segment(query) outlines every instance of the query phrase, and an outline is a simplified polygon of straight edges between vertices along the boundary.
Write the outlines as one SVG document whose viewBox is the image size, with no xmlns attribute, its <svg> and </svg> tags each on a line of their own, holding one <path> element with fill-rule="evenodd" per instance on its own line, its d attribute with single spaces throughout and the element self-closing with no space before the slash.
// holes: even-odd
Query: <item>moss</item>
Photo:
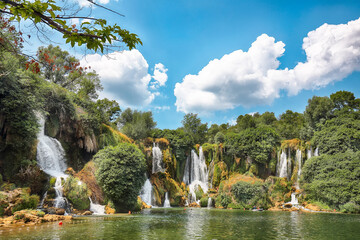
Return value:
<svg viewBox="0 0 360 240">
<path fill-rule="evenodd" d="M 249 171 L 249 173 L 253 173 L 251 174 L 258 176 L 259 172 L 259 170 L 257 164 L 255 164 L 253 163 L 250 168 Z"/>
<path fill-rule="evenodd" d="M 89 194 L 88 189 L 86 184 L 82 182 L 77 178 L 75 178 L 71 176 L 68 176 L 63 186 L 64 190 L 64 196 L 72 203 L 74 208 L 80 210 L 84 210 L 89 209 L 90 205 Z"/>
<path fill-rule="evenodd" d="M 196 199 L 201 199 L 203 197 L 204 193 L 204 192 L 200 185 L 199 184 L 195 190 Z"/>
<path fill-rule="evenodd" d="M 140 197 L 139 198 L 138 196 L 137 201 L 133 210 L 134 212 L 138 212 L 141 211 L 143 204 L 143 203 Z"/>
<path fill-rule="evenodd" d="M 6 182 L 2 184 L 0 188 L 0 190 L 5 191 L 11 191 L 15 189 L 16 189 L 16 187 L 14 183 L 12 183 Z"/>
<path fill-rule="evenodd" d="M 29 189 L 25 189 L 24 187 L 20 196 L 16 201 L 12 209 L 12 213 L 25 209 L 36 209 L 37 206 L 39 202 L 39 196 L 35 195 L 29 195 Z"/>
<path fill-rule="evenodd" d="M 98 137 L 98 144 L 100 149 L 101 149 L 107 146 L 115 146 L 119 144 L 120 143 L 125 143 L 123 142 L 130 143 L 133 141 L 131 139 L 124 134 L 118 131 L 107 125 L 103 124 L 102 124 L 100 128 L 100 134 Z"/>
<path fill-rule="evenodd" d="M 55 186 L 56 178 L 55 177 L 51 177 L 49 182 L 50 188 L 53 188 Z"/>
<path fill-rule="evenodd" d="M 215 164 L 214 169 L 213 183 L 213 187 L 218 187 L 221 181 L 226 179 L 228 175 L 227 166 L 225 162 L 219 162 Z"/>
</svg>

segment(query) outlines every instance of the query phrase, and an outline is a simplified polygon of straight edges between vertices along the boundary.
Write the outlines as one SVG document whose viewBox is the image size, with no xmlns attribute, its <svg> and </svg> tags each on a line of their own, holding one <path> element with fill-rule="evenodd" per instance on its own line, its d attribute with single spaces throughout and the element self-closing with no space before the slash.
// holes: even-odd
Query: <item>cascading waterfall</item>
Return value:
<svg viewBox="0 0 360 240">
<path fill-rule="evenodd" d="M 165 197 L 164 206 L 162 207 L 166 208 L 170 208 L 171 206 L 170 207 L 170 202 L 168 196 L 168 192 L 165 193 Z"/>
<path fill-rule="evenodd" d="M 207 207 L 210 208 L 212 207 L 212 200 L 210 196 L 208 199 Z"/>
<path fill-rule="evenodd" d="M 310 149 L 307 150 L 307 159 L 310 159 L 313 155 L 312 151 L 312 147 L 310 145 Z"/>
<path fill-rule="evenodd" d="M 279 159 L 279 166 L 278 164 L 279 168 L 278 177 L 286 177 L 287 179 L 288 175 L 287 160 L 287 155 L 285 151 L 282 151 Z"/>
<path fill-rule="evenodd" d="M 67 168 L 65 160 L 65 152 L 60 142 L 56 139 L 45 135 L 45 120 L 43 116 L 38 116 L 39 120 L 40 127 L 40 131 L 38 134 L 37 159 L 38 164 L 43 171 L 51 176 L 56 177 L 55 187 L 56 197 L 55 201 L 54 206 L 58 208 L 66 208 L 67 202 L 66 198 L 63 197 L 63 193 L 62 180 L 67 178 L 67 176 L 64 172 Z"/>
<path fill-rule="evenodd" d="M 90 211 L 93 212 L 94 215 L 105 215 L 105 205 L 102 205 L 93 203 L 91 198 L 89 196 L 90 204 Z"/>
<path fill-rule="evenodd" d="M 315 150 L 314 155 L 315 156 L 319 156 L 319 150 L 318 146 Z"/>
<path fill-rule="evenodd" d="M 295 186 L 298 190 L 299 188 L 299 180 L 301 175 L 302 165 L 302 155 L 301 150 L 298 149 L 296 152 L 296 159 L 295 157 L 296 162 L 298 165 L 297 180 L 295 184 Z"/>
<path fill-rule="evenodd" d="M 156 145 L 154 142 L 152 152 L 153 156 L 152 167 L 152 173 L 160 172 L 164 172 L 163 165 L 163 159 L 161 149 L 159 147 L 158 142 Z"/>
<path fill-rule="evenodd" d="M 197 187 L 201 187 L 205 194 L 208 190 L 208 172 L 204 154 L 203 155 L 202 147 L 200 147 L 199 150 L 199 157 L 193 149 L 191 153 L 191 158 L 188 158 L 186 164 L 185 171 L 183 179 L 184 183 L 189 185 L 189 192 L 190 190 L 189 196 L 190 202 L 195 202 L 197 201 L 195 191 L 199 188 Z"/>
<path fill-rule="evenodd" d="M 144 184 L 141 191 L 140 196 L 143 202 L 145 202 L 147 205 L 152 206 L 153 192 L 153 188 L 149 179 L 147 179 Z"/>
</svg>

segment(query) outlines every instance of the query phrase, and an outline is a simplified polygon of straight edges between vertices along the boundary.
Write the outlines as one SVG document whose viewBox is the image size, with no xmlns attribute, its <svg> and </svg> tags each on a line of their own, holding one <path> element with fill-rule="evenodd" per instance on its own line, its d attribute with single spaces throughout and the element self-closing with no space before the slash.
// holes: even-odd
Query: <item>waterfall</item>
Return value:
<svg viewBox="0 0 360 240">
<path fill-rule="evenodd" d="M 301 175 L 302 165 L 302 154 L 301 150 L 298 149 L 296 152 L 296 159 L 295 157 L 296 162 L 298 165 L 297 179 L 295 185 L 295 186 L 298 190 L 300 188 L 299 184 L 299 180 Z"/>
<path fill-rule="evenodd" d="M 318 146 L 315 150 L 314 155 L 315 156 L 319 156 L 319 150 Z"/>
<path fill-rule="evenodd" d="M 168 192 L 165 193 L 165 197 L 164 206 L 162 207 L 166 208 L 170 208 L 171 206 L 170 207 L 170 202 L 168 196 Z"/>
<path fill-rule="evenodd" d="M 144 203 L 145 201 L 145 203 L 150 206 L 152 205 L 152 201 L 153 197 L 152 198 L 153 192 L 153 188 L 149 179 L 147 179 L 144 184 L 141 190 L 140 197 Z"/>
<path fill-rule="evenodd" d="M 282 151 L 279 159 L 279 168 L 278 177 L 286 177 L 286 178 L 288 177 L 287 162 L 287 155 L 285 151 Z"/>
<path fill-rule="evenodd" d="M 310 149 L 307 150 L 307 159 L 310 159 L 313 155 L 312 151 L 312 147 L 310 145 Z"/>
<path fill-rule="evenodd" d="M 153 146 L 152 152 L 153 156 L 152 167 L 152 173 L 160 172 L 164 172 L 165 170 L 163 168 L 163 159 L 161 150 L 158 145 L 154 143 Z"/>
<path fill-rule="evenodd" d="M 292 193 L 291 196 L 291 202 L 290 202 L 294 207 L 294 205 L 298 205 L 298 203 L 299 205 L 298 200 L 296 196 L 296 193 Z"/>
<path fill-rule="evenodd" d="M 191 152 L 191 158 L 188 158 L 186 163 L 185 172 L 183 179 L 184 183 L 189 185 L 189 189 L 190 191 L 189 196 L 191 199 L 190 203 L 191 202 L 197 201 L 195 192 L 198 188 L 200 186 L 204 192 L 205 194 L 208 190 L 208 172 L 205 160 L 205 157 L 202 150 L 202 146 L 199 149 L 199 157 L 193 149 Z"/>
<path fill-rule="evenodd" d="M 44 202 L 47 196 L 47 191 L 46 191 L 43 196 L 41 201 L 40 202 L 39 207 L 38 205 L 38 209 L 42 209 L 43 207 Z"/>
<path fill-rule="evenodd" d="M 91 198 L 89 196 L 90 204 L 90 211 L 93 212 L 94 215 L 105 215 L 105 205 L 95 204 L 93 203 Z"/>
<path fill-rule="evenodd" d="M 212 207 L 212 200 L 210 196 L 208 199 L 207 207 L 210 208 Z"/>
<path fill-rule="evenodd" d="M 66 208 L 67 200 L 63 197 L 63 193 L 62 180 L 67 178 L 67 176 L 64 172 L 67 167 L 65 161 L 65 152 L 58 140 L 45 135 L 45 120 L 43 116 L 38 116 L 39 120 L 40 127 L 40 131 L 38 134 L 37 156 L 36 156 L 38 164 L 43 171 L 49 175 L 56 178 L 55 187 L 56 196 L 54 205 L 58 208 Z"/>
</svg>

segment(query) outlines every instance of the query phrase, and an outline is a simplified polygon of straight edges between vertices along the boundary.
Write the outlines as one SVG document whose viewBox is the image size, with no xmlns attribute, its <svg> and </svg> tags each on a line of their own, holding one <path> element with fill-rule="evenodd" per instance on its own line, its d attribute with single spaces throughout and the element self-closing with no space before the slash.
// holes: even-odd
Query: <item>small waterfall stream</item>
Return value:
<svg viewBox="0 0 360 240">
<path fill-rule="evenodd" d="M 166 208 L 170 208 L 171 206 L 170 207 L 170 202 L 168 196 L 168 192 L 165 193 L 165 197 L 164 206 L 162 207 Z"/>
<path fill-rule="evenodd" d="M 39 120 L 40 127 L 40 131 L 38 134 L 37 157 L 38 164 L 43 171 L 49 175 L 56 178 L 56 180 L 54 188 L 56 193 L 56 197 L 55 201 L 54 206 L 58 208 L 62 208 L 66 209 L 67 201 L 63 196 L 62 178 L 66 180 L 67 176 L 64 172 L 67 167 L 66 165 L 65 152 L 58 140 L 45 135 L 45 118 L 42 116 L 38 116 Z"/>
<path fill-rule="evenodd" d="M 154 142 L 152 152 L 153 159 L 152 164 L 152 173 L 160 172 L 164 172 L 166 170 L 163 167 L 163 158 L 161 150 L 159 147 L 158 142 L 156 145 Z"/>
<path fill-rule="evenodd" d="M 281 178 L 286 177 L 287 179 L 288 175 L 287 158 L 287 155 L 285 151 L 282 151 L 279 159 L 279 163 L 278 167 L 279 165 L 278 177 L 283 177 Z"/>
<path fill-rule="evenodd" d="M 196 199 L 196 195 L 195 192 L 198 188 L 200 186 L 204 192 L 205 194 L 208 190 L 208 172 L 204 154 L 203 155 L 202 147 L 200 147 L 199 150 L 199 157 L 193 149 L 191 153 L 191 158 L 188 158 L 186 164 L 183 180 L 184 183 L 189 185 L 189 197 L 190 203 L 193 202 L 199 201 L 199 199 Z"/>
<path fill-rule="evenodd" d="M 147 204 L 147 205 L 152 206 L 153 192 L 153 188 L 151 184 L 150 179 L 147 179 L 144 184 L 142 188 L 140 194 L 140 198 L 143 199 L 141 200 Z"/>
<path fill-rule="evenodd" d="M 102 205 L 93 203 L 91 198 L 89 196 L 90 204 L 90 211 L 92 211 L 94 215 L 105 215 L 105 205 Z"/>
</svg>

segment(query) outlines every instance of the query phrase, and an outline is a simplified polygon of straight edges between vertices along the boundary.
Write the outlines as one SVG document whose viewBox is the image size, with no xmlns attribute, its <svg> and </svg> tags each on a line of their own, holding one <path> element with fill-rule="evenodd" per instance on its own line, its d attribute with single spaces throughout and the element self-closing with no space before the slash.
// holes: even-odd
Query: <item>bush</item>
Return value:
<svg viewBox="0 0 360 240">
<path fill-rule="evenodd" d="M 208 201 L 209 197 L 205 196 L 206 197 L 202 197 L 200 200 L 200 206 L 203 207 L 207 207 L 208 203 Z"/>
<path fill-rule="evenodd" d="M 348 151 L 347 152 L 330 155 L 325 154 L 318 157 L 313 157 L 306 161 L 302 170 L 302 180 L 303 186 L 306 191 L 308 199 L 315 201 L 320 201 L 332 207 L 338 207 L 347 203 L 352 202 L 356 204 L 360 204 L 360 187 L 359 183 L 360 171 L 360 151 L 356 152 Z"/>
<path fill-rule="evenodd" d="M 85 210 L 90 208 L 90 203 L 87 185 L 83 182 L 82 182 L 78 179 L 71 176 L 68 176 L 63 186 L 64 192 L 64 196 L 72 203 L 74 208 L 78 210 Z M 79 184 L 80 181 L 81 184 Z"/>
<path fill-rule="evenodd" d="M 16 202 L 12 209 L 12 213 L 25 209 L 36 209 L 37 206 L 39 202 L 39 196 L 35 195 L 29 195 L 28 191 L 25 189 L 23 189 L 23 191 L 19 198 Z"/>
<path fill-rule="evenodd" d="M 348 213 L 360 213 L 360 205 L 357 204 L 353 202 L 349 202 L 341 206 L 340 207 L 341 212 Z"/>
<path fill-rule="evenodd" d="M 121 143 L 114 147 L 111 146 L 99 151 L 94 157 L 94 161 L 97 167 L 96 177 L 104 192 L 113 203 L 117 212 L 126 212 L 135 208 L 137 201 L 137 197 L 144 182 L 144 173 L 146 169 L 146 161 L 142 152 L 138 149 L 136 145 L 127 143 Z"/>
<path fill-rule="evenodd" d="M 248 182 L 240 181 L 232 185 L 231 191 L 234 195 L 238 202 L 241 202 L 246 204 L 255 197 L 261 195 L 262 191 L 261 190 L 262 184 L 257 182 L 253 184 L 252 184 Z"/>
<path fill-rule="evenodd" d="M 227 208 L 230 203 L 232 202 L 231 200 L 231 196 L 228 195 L 224 193 L 223 193 L 221 194 L 220 195 L 220 203 L 222 207 Z"/>
</svg>

